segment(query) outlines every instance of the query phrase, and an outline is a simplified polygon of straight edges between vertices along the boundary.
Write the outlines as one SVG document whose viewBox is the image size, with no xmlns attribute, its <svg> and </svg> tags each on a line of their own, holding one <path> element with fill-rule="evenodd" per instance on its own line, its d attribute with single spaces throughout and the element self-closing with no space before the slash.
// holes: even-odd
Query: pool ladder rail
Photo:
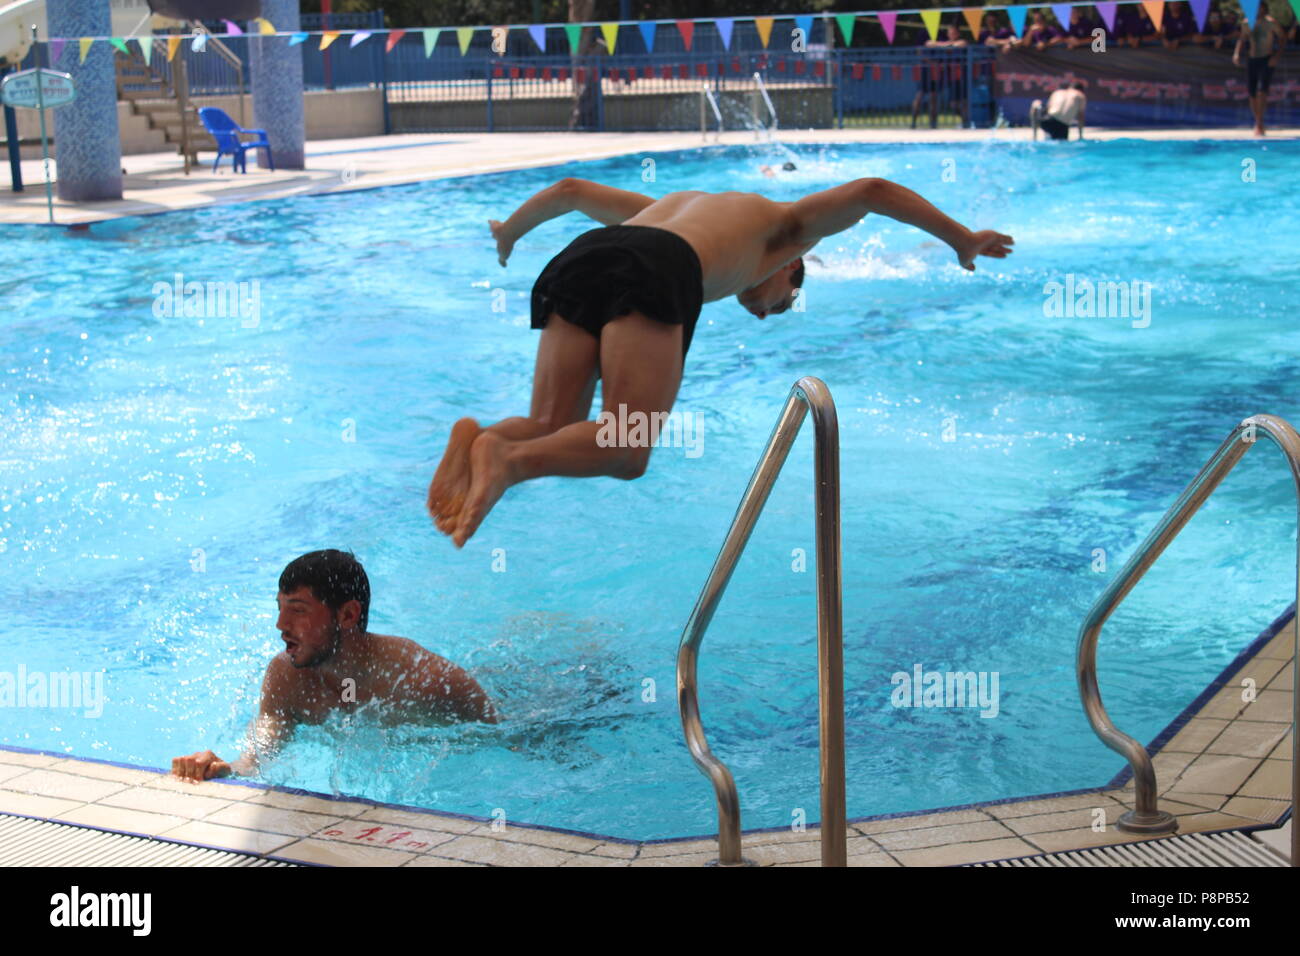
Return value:
<svg viewBox="0 0 1300 956">
<path fill-rule="evenodd" d="M 1297 514 L 1300 519 L 1300 436 L 1288 422 L 1276 416 L 1259 414 L 1246 419 L 1237 425 L 1092 606 L 1080 630 L 1077 654 L 1077 675 L 1082 704 L 1094 731 L 1108 747 L 1126 758 L 1132 769 L 1136 790 L 1136 807 L 1121 816 L 1116 826 L 1122 831 L 1152 835 L 1173 832 L 1178 827 L 1175 816 L 1158 808 L 1155 772 L 1150 756 L 1138 741 L 1114 727 L 1102 703 L 1097 679 L 1096 654 L 1101 627 L 1155 561 L 1251 447 L 1261 432 L 1279 446 L 1288 462 L 1297 493 Z M 1300 710 L 1300 623 L 1293 619 L 1297 631 L 1293 694 L 1295 707 L 1293 728 L 1291 866 L 1300 865 L 1300 827 L 1297 823 L 1297 811 L 1300 807 Z M 1300 612 L 1300 530 L 1297 542 L 1296 612 Z"/>
<path fill-rule="evenodd" d="M 719 866 L 754 865 L 741 857 L 739 796 L 731 771 L 711 752 L 699 713 L 697 667 L 700 644 L 808 412 L 812 412 L 815 442 L 816 534 L 821 802 L 821 861 L 823 866 L 847 866 L 843 651 L 839 460 L 837 411 L 826 384 L 811 375 L 796 382 L 747 486 L 720 551 L 685 628 L 678 650 L 677 685 L 679 708 L 687 745 L 698 767 L 714 783 L 719 819 Z"/>
</svg>

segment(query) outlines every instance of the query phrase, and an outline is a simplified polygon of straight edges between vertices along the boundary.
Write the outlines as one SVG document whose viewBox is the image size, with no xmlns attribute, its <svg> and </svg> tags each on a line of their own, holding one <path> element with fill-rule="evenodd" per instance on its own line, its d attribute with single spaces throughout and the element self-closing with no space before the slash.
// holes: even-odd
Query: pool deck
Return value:
<svg viewBox="0 0 1300 956">
<path fill-rule="evenodd" d="M 332 866 L 701 866 L 717 858 L 715 838 L 640 843 L 607 837 L 280 790 L 245 782 L 185 783 L 161 772 L 0 747 L 0 812 L 249 853 L 276 859 Z M 1276 826 L 1290 807 L 1295 623 L 1294 617 L 1237 666 L 1230 667 L 1196 708 L 1179 717 L 1178 730 L 1153 756 L 1161 807 L 1177 815 L 1179 834 Z M 954 866 L 1150 839 L 1117 831 L 1113 823 L 1133 802 L 1132 781 L 1095 790 L 849 822 L 848 851 L 851 866 L 913 867 Z M 744 857 L 762 866 L 817 866 L 820 859 L 819 829 L 813 825 L 804 831 L 749 831 L 742 836 Z M 1258 830 L 1255 835 L 1286 858 L 1290 850 L 1289 822 L 1282 828 Z M 1258 690 L 1254 701 L 1243 701 L 1243 680 L 1250 678 Z"/>
<path fill-rule="evenodd" d="M 74 204 L 55 201 L 55 223 L 65 226 L 216 204 L 334 192 L 533 167 L 540 167 L 628 156 L 630 174 L 640 180 L 642 157 L 661 152 L 720 145 L 760 145 L 752 132 L 729 132 L 703 140 L 699 133 L 666 132 L 662 133 L 537 133 L 415 134 L 357 139 L 311 141 L 307 146 L 307 170 L 274 172 L 260 170 L 250 161 L 248 174 L 233 174 L 227 157 L 218 173 L 211 172 L 212 152 L 200 152 L 201 165 L 185 176 L 179 157 L 172 152 L 123 157 L 124 199 L 115 201 Z M 1031 135 L 1026 128 L 1007 128 L 999 130 L 924 130 L 886 129 L 836 130 L 780 130 L 778 140 L 789 145 L 821 143 L 948 143 L 1027 142 Z M 9 190 L 7 164 L 0 171 L 0 224 L 46 224 L 47 216 L 42 161 L 23 161 L 24 193 Z M 1154 141 L 1200 139 L 1238 142 L 1254 151 L 1273 142 L 1300 137 L 1300 128 L 1279 128 L 1261 141 L 1244 129 L 1087 130 L 1088 140 L 1137 139 Z M 656 168 L 656 183 L 690 188 L 690 182 L 672 183 L 672 168 Z M 1070 144 L 1044 144 L 1045 148 L 1072 148 Z"/>
</svg>

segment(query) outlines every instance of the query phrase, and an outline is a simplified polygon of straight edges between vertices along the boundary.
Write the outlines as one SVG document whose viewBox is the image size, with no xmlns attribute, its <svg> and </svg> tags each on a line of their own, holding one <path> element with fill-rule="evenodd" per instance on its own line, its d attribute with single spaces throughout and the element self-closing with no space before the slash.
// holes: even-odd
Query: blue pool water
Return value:
<svg viewBox="0 0 1300 956">
<path fill-rule="evenodd" d="M 373 582 L 372 630 L 408 636 L 475 671 L 511 718 L 500 727 L 385 728 L 367 717 L 304 731 L 264 779 L 277 784 L 638 838 L 711 833 L 714 797 L 682 745 L 674 691 L 675 645 L 788 387 L 805 373 L 823 377 L 837 399 L 842 430 L 844 599 L 850 817 L 1102 785 L 1123 763 L 1093 737 L 1078 705 L 1072 664 L 1077 628 L 1091 601 L 1238 419 L 1261 410 L 1298 420 L 1295 291 L 1300 280 L 1300 163 L 1293 144 L 1119 143 L 799 148 L 799 171 L 768 181 L 757 165 L 785 157 L 745 148 L 655 154 L 655 182 L 642 181 L 642 156 L 323 197 L 227 206 L 95 226 L 88 234 L 0 227 L 0 601 L 7 610 L 0 671 L 105 671 L 107 704 L 102 718 L 38 708 L 0 710 L 0 743 L 158 767 L 202 747 L 233 757 L 257 703 L 261 671 L 282 645 L 273 627 L 276 578 L 288 559 L 321 546 L 354 549 Z M 1016 255 L 968 275 L 924 233 L 875 216 L 824 242 L 808 267 L 806 309 L 758 322 L 731 300 L 705 306 L 677 407 L 705 417 L 703 455 L 661 448 L 640 481 L 546 479 L 511 491 L 463 552 L 436 534 L 423 510 L 424 491 L 451 422 L 468 413 L 492 420 L 526 411 L 537 335 L 527 329 L 530 284 L 550 256 L 591 224 L 576 214 L 549 222 L 521 241 L 507 269 L 498 267 L 486 225 L 564 174 L 658 195 L 681 189 L 752 189 L 784 201 L 861 176 L 885 176 L 919 191 L 962 222 L 1012 233 Z M 1289 602 L 1295 533 L 1292 489 L 1278 453 L 1268 443 L 1249 455 L 1103 632 L 1099 675 L 1115 722 L 1149 741 Z M 798 443 L 704 644 L 701 705 L 714 747 L 737 775 L 746 827 L 787 826 L 798 807 L 818 818 L 811 429 Z M 999 714 L 891 706 L 891 674 L 923 669 L 999 672 Z M 1151 322 L 1044 315 L 1044 285 L 1068 277 L 1151 283 Z M 155 287 L 174 278 L 258 282 L 260 322 L 155 316 Z M 809 554 L 807 572 L 792 571 L 796 548 Z"/>
</svg>

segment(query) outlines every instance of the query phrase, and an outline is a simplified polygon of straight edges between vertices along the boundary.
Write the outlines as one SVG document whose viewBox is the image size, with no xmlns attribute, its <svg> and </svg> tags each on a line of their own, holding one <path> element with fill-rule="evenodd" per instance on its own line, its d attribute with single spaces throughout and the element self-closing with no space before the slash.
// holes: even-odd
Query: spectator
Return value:
<svg viewBox="0 0 1300 956">
<path fill-rule="evenodd" d="M 1177 50 L 1181 43 L 1191 43 L 1196 33 L 1196 24 L 1187 4 L 1178 0 L 1174 0 L 1166 5 L 1162 23 L 1163 45 L 1169 50 Z"/>
<path fill-rule="evenodd" d="M 1145 45 L 1152 45 L 1159 42 L 1159 35 L 1155 25 L 1148 14 L 1144 6 L 1136 4 L 1137 16 L 1130 36 L 1131 40 L 1130 45 L 1134 47 Z"/>
<path fill-rule="evenodd" d="M 1082 46 L 1090 46 L 1093 38 L 1093 30 L 1099 25 L 1085 13 L 1083 7 L 1075 6 L 1071 8 L 1070 20 L 1065 41 L 1066 46 L 1072 49 Z"/>
<path fill-rule="evenodd" d="M 1034 14 L 1033 25 L 1021 42 L 1021 46 L 1031 46 L 1035 49 L 1040 51 L 1063 42 L 1061 31 L 1047 23 L 1045 16 L 1041 11 Z"/>
<path fill-rule="evenodd" d="M 1201 43 L 1212 46 L 1217 49 L 1221 48 L 1227 43 L 1235 42 L 1237 35 L 1237 28 L 1235 18 L 1223 16 L 1216 8 L 1209 13 L 1203 30 L 1199 35 Z"/>
<path fill-rule="evenodd" d="M 936 56 L 932 58 L 922 58 L 921 63 L 921 76 L 913 102 L 912 115 L 912 128 L 916 128 L 916 124 L 923 100 L 927 101 L 931 128 L 937 128 L 937 119 L 940 96 L 949 91 L 947 77 L 951 61 L 945 57 Z M 968 42 L 961 38 L 959 30 L 954 26 L 948 26 L 944 32 L 943 39 L 924 41 L 923 45 L 928 48 L 945 47 L 966 47 Z M 964 87 L 959 93 L 964 102 Z M 955 101 L 958 96 L 946 97 Z"/>
<path fill-rule="evenodd" d="M 991 13 L 986 13 L 983 18 L 981 31 L 977 40 L 977 43 L 995 48 L 1000 52 L 1005 52 L 1017 43 L 1016 36 L 1013 30 L 1008 26 L 998 27 L 996 19 Z"/>
</svg>

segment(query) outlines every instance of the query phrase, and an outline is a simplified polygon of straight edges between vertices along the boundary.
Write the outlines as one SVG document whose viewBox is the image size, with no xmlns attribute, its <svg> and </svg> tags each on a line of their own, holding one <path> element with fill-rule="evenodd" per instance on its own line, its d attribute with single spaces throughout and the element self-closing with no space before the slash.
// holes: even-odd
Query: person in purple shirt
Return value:
<svg viewBox="0 0 1300 956">
<path fill-rule="evenodd" d="M 1097 22 L 1083 12 L 1084 8 L 1077 6 L 1071 8 L 1070 20 L 1065 43 L 1070 49 L 1091 45 L 1093 38 L 1093 30 L 1098 26 Z"/>
<path fill-rule="evenodd" d="M 1168 49 L 1177 50 L 1181 42 L 1191 42 L 1196 32 L 1196 24 L 1187 4 L 1178 0 L 1174 0 L 1167 4 L 1163 17 L 1161 33 L 1163 34 L 1163 45 Z"/>
<path fill-rule="evenodd" d="M 987 12 L 983 18 L 981 31 L 977 40 L 978 43 L 996 48 L 1000 52 L 1005 52 L 1017 43 L 1014 31 L 1009 27 L 1005 26 L 999 27 L 993 14 Z"/>
<path fill-rule="evenodd" d="M 1055 27 L 1049 25 L 1043 13 L 1039 12 L 1034 15 L 1033 25 L 1021 42 L 1021 46 L 1031 46 L 1038 50 L 1043 50 L 1051 46 L 1058 45 L 1064 41 L 1060 31 Z"/>
<path fill-rule="evenodd" d="M 1215 9 L 1208 14 L 1204 28 L 1199 34 L 1196 42 L 1222 49 L 1225 43 L 1233 44 L 1238 34 L 1236 20 L 1232 16 L 1224 17 L 1219 10 Z"/>
</svg>

